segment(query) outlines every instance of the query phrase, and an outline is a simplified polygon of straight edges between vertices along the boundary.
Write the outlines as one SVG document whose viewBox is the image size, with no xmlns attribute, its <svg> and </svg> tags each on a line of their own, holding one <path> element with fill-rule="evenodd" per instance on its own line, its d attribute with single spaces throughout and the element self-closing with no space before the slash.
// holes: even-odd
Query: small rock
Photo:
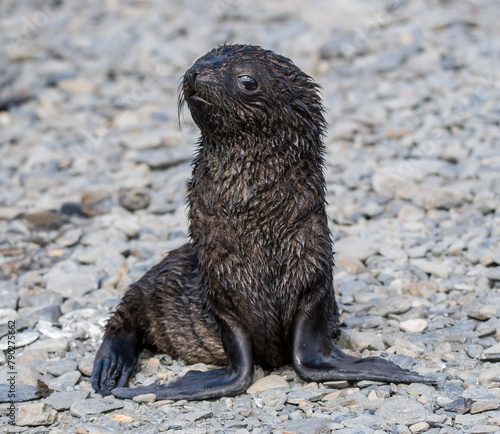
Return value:
<svg viewBox="0 0 500 434">
<path fill-rule="evenodd" d="M 329 381 L 323 382 L 323 385 L 328 388 L 333 389 L 340 389 L 349 387 L 349 382 L 345 380 L 340 380 L 336 381 Z"/>
<path fill-rule="evenodd" d="M 398 424 L 409 424 L 411 423 L 425 421 L 429 413 L 423 405 L 412 399 L 396 397 L 385 401 L 375 413 L 378 416 L 383 417 L 389 425 Z"/>
<path fill-rule="evenodd" d="M 19 426 L 32 426 L 49 425 L 53 423 L 58 412 L 52 408 L 48 405 L 44 403 L 36 403 L 25 405 L 20 407 L 17 414 L 16 423 Z"/>
<path fill-rule="evenodd" d="M 279 388 L 288 388 L 290 387 L 287 381 L 283 377 L 276 375 L 270 375 L 260 379 L 255 382 L 247 389 L 247 393 L 251 394 L 263 392 L 265 390 Z"/>
<path fill-rule="evenodd" d="M 58 88 L 62 90 L 67 91 L 73 94 L 92 94 L 95 89 L 95 85 L 87 80 L 76 78 L 72 79 L 67 79 L 59 81 Z"/>
<path fill-rule="evenodd" d="M 485 275 L 487 278 L 493 281 L 500 281 L 500 267 L 494 267 L 492 268 L 486 268 Z"/>
<path fill-rule="evenodd" d="M 477 415 L 464 415 L 458 414 L 455 418 L 455 425 L 461 425 L 465 427 L 470 427 L 482 424 L 486 424 L 488 419 L 486 415 L 479 414 Z"/>
<path fill-rule="evenodd" d="M 121 206 L 130 211 L 134 211 L 147 208 L 151 201 L 151 197 L 148 191 L 144 189 L 134 188 L 127 189 L 123 188 L 119 190 L 119 202 Z"/>
<path fill-rule="evenodd" d="M 374 66 L 375 71 L 380 73 L 384 73 L 392 70 L 400 66 L 403 61 L 404 61 L 405 57 L 403 51 L 399 50 L 390 49 L 383 52 L 378 55 L 377 61 Z"/>
<path fill-rule="evenodd" d="M 460 397 L 458 397 L 458 398 L 449 403 L 445 406 L 445 410 L 451 412 L 460 413 L 458 414 L 463 414 L 469 411 L 472 405 L 472 400 L 468 398 Z"/>
<path fill-rule="evenodd" d="M 413 223 L 418 222 L 423 220 L 425 214 L 423 210 L 415 206 L 411 205 L 405 205 L 398 211 L 398 220 L 404 223 Z"/>
<path fill-rule="evenodd" d="M 27 332 L 18 333 L 15 338 L 15 344 L 16 348 L 22 347 L 28 345 L 33 342 L 37 340 L 40 335 L 38 332 L 29 332 L 25 331 Z M 0 340 L 0 350 L 4 351 L 7 350 L 9 345 L 8 336 L 6 336 Z"/>
<path fill-rule="evenodd" d="M 415 283 L 411 283 L 407 285 L 402 288 L 404 294 L 421 298 L 428 299 L 432 296 L 437 293 L 438 285 L 434 282 L 417 282 Z"/>
<path fill-rule="evenodd" d="M 375 315 L 386 316 L 390 314 L 402 314 L 406 312 L 411 308 L 413 303 L 411 299 L 406 297 L 394 297 L 386 301 L 385 299 L 379 306 L 374 307 L 370 310 L 370 314 Z"/>
<path fill-rule="evenodd" d="M 90 391 L 73 391 L 69 392 L 56 392 L 52 393 L 49 397 L 45 398 L 43 402 L 53 407 L 58 411 L 64 411 L 69 410 L 72 405 L 76 402 L 82 400 L 87 399 L 90 394 Z"/>
<path fill-rule="evenodd" d="M 309 418 L 305 419 L 290 420 L 285 422 L 280 426 L 280 430 L 275 430 L 276 434 L 287 434 L 291 433 L 296 434 L 327 433 L 331 432 L 330 425 L 330 421 L 328 420 L 317 418 Z"/>
<path fill-rule="evenodd" d="M 62 350 L 67 351 L 69 343 L 68 339 L 64 338 L 57 338 L 59 339 L 54 339 L 40 340 L 31 344 L 28 348 L 31 350 L 40 350 L 48 352 L 54 352 Z"/>
<path fill-rule="evenodd" d="M 63 374 L 71 371 L 75 371 L 77 367 L 77 363 L 75 360 L 69 359 L 62 359 L 62 360 L 55 362 L 49 367 L 48 372 L 57 377 Z"/>
<path fill-rule="evenodd" d="M 133 401 L 140 403 L 151 403 L 156 401 L 156 395 L 151 393 L 150 394 L 146 394 L 135 396 L 133 399 Z"/>
<path fill-rule="evenodd" d="M 129 238 L 135 238 L 138 234 L 141 228 L 140 227 L 138 223 L 134 220 L 130 218 L 119 218 L 117 219 L 116 219 L 113 225 L 118 229 L 125 233 Z"/>
<path fill-rule="evenodd" d="M 321 400 L 325 396 L 331 392 L 325 389 L 318 389 L 316 390 L 293 390 L 288 394 L 287 398 L 287 402 L 291 404 L 298 405 L 303 401 L 313 402 Z"/>
<path fill-rule="evenodd" d="M 497 410 L 500 406 L 500 399 L 489 400 L 485 399 L 483 400 L 478 400 L 473 403 L 472 404 L 470 411 L 471 414 L 474 414 L 492 410 Z"/>
<path fill-rule="evenodd" d="M 15 397 L 9 396 L 12 392 L 11 384 L 0 384 L 0 403 L 9 402 L 12 400 L 15 402 L 23 402 L 41 398 L 36 394 L 38 390 L 37 386 L 24 385 L 20 385 L 16 384 L 15 389 Z"/>
<path fill-rule="evenodd" d="M 120 423 L 132 423 L 134 419 L 130 416 L 126 415 L 115 415 L 110 418 Z"/>
<path fill-rule="evenodd" d="M 78 365 L 78 370 L 84 375 L 88 377 L 90 377 L 93 370 L 93 365 L 95 357 L 93 356 L 86 356 L 79 360 Z"/>
<path fill-rule="evenodd" d="M 71 298 L 80 297 L 98 288 L 98 282 L 96 273 L 74 272 L 76 273 L 51 273 L 47 281 L 46 289 L 56 292 L 66 299 Z"/>
<path fill-rule="evenodd" d="M 337 259 L 339 260 L 346 257 L 349 257 L 357 259 L 361 261 L 365 260 L 369 257 L 377 253 L 379 248 L 376 244 L 364 238 L 350 236 L 341 239 L 335 242 L 335 251 L 339 253 L 337 253 Z"/>
<path fill-rule="evenodd" d="M 479 376 L 478 380 L 478 384 L 483 386 L 487 386 L 490 382 L 495 381 L 500 381 L 500 364 L 496 365 L 491 368 L 483 370 Z"/>
<path fill-rule="evenodd" d="M 49 388 L 58 391 L 66 391 L 66 387 L 73 387 L 79 380 L 82 374 L 78 371 L 70 371 L 72 372 L 67 372 L 54 379 L 49 381 L 48 384 Z"/>
<path fill-rule="evenodd" d="M 449 188 L 438 188 L 429 190 L 424 197 L 423 203 L 426 209 L 440 209 L 438 208 L 449 209 L 458 206 L 462 203 L 463 199 L 462 195 L 458 192 L 453 189 Z"/>
<path fill-rule="evenodd" d="M 124 407 L 124 403 L 116 399 L 109 397 L 104 398 L 86 399 L 76 402 L 70 407 L 70 413 L 75 417 L 81 417 L 94 414 L 99 414 L 110 411 L 122 408 Z"/>
<path fill-rule="evenodd" d="M 411 259 L 410 264 L 422 270 L 427 273 L 436 275 L 437 277 L 448 278 L 451 272 L 451 267 L 442 263 L 436 263 L 423 259 Z"/>
<path fill-rule="evenodd" d="M 358 274 L 362 273 L 367 269 L 364 265 L 359 259 L 350 257 L 342 257 L 336 260 L 336 262 L 339 267 L 344 269 L 350 274 Z"/>
<path fill-rule="evenodd" d="M 400 325 L 401 330 L 408 332 L 419 333 L 426 329 L 428 325 L 428 324 L 427 320 L 423 319 L 411 319 L 404 321 L 400 322 L 399 327 Z"/>
<path fill-rule="evenodd" d="M 397 262 L 398 263 L 403 263 L 407 262 L 408 258 L 407 254 L 401 249 L 394 247 L 386 245 L 381 245 L 380 248 L 380 254 L 381 254 L 385 257 L 393 260 Z"/>
<path fill-rule="evenodd" d="M 410 426 L 409 428 L 412 433 L 419 433 L 423 431 L 425 431 L 431 426 L 426 422 L 420 422 Z"/>
<path fill-rule="evenodd" d="M 481 355 L 481 360 L 486 361 L 500 361 L 500 343 L 497 343 L 491 347 L 484 349 L 482 356 Z"/>
<path fill-rule="evenodd" d="M 385 345 L 381 337 L 371 332 L 359 332 L 347 331 L 343 330 L 341 336 L 339 344 L 343 347 L 348 348 L 359 351 L 362 351 L 366 349 L 377 350 L 381 351 L 385 350 Z"/>
<path fill-rule="evenodd" d="M 277 389 L 269 389 L 262 392 L 260 396 L 264 405 L 268 406 L 271 410 L 275 411 L 279 411 L 283 409 L 283 407 L 287 400 L 287 395 L 284 391 Z"/>
<path fill-rule="evenodd" d="M 57 244 L 63 247 L 70 247 L 76 245 L 79 241 L 82 236 L 82 229 L 78 228 L 74 228 L 69 230 L 65 232 L 57 238 L 56 239 Z"/>
</svg>

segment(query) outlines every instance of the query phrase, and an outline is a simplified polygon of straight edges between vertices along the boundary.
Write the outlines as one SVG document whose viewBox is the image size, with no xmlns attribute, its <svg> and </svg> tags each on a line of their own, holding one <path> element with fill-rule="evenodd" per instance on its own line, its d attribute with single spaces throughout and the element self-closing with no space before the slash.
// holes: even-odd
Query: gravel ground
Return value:
<svg viewBox="0 0 500 434">
<path fill-rule="evenodd" d="M 0 350 L 0 404 L 3 432 L 58 433 L 180 432 L 187 433 L 366 433 L 377 432 L 486 433 L 500 431 L 500 202 L 499 3 L 493 0 L 388 2 L 363 0 L 265 1 L 219 0 L 214 2 L 134 0 L 93 2 L 2 0 L 0 9 Z M 126 288 L 169 251 L 185 242 L 187 226 L 184 198 L 197 131 L 186 111 L 178 123 L 176 102 L 179 79 L 196 58 L 224 41 L 258 44 L 286 55 L 321 84 L 329 121 L 327 168 L 329 217 L 336 244 L 336 284 L 345 326 L 339 345 L 357 355 L 381 355 L 424 374 L 436 374 L 444 381 L 437 386 L 334 382 L 305 384 L 288 365 L 271 373 L 257 368 L 255 385 L 239 397 L 197 402 L 135 402 L 95 396 L 88 380 L 104 324 Z M 167 356 L 145 354 L 132 383 L 136 384 L 171 379 L 191 368 Z M 9 321 L 16 320 L 15 386 L 17 426 L 9 426 L 9 396 L 8 333 Z M 35 395 L 38 386 L 43 397 L 44 384 L 54 391 L 45 398 Z"/>
</svg>

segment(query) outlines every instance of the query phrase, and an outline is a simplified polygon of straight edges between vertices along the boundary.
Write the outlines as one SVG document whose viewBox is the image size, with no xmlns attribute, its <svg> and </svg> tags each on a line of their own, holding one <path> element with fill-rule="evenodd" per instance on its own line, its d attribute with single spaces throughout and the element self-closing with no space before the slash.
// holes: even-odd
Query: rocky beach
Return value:
<svg viewBox="0 0 500 434">
<path fill-rule="evenodd" d="M 286 0 L 266 1 L 134 0 L 90 2 L 6 0 L 0 3 L 0 356 L 0 421 L 4 433 L 233 433 L 237 434 L 342 433 L 488 433 L 500 431 L 500 196 L 500 4 L 494 0 L 450 1 Z M 329 126 L 325 140 L 328 214 L 336 252 L 335 290 L 344 322 L 338 344 L 353 356 L 380 356 L 439 380 L 438 384 L 386 384 L 369 381 L 306 383 L 287 365 L 271 372 L 257 366 L 254 384 L 242 395 L 206 401 L 155 401 L 152 395 L 125 401 L 96 394 L 89 383 L 92 366 L 108 318 L 129 285 L 172 250 L 187 242 L 186 191 L 199 132 L 187 109 L 177 113 L 179 79 L 198 57 L 224 42 L 257 44 L 287 56 L 320 84 Z M 213 367 L 201 364 L 190 366 L 167 355 L 144 352 L 130 386 L 170 381 L 192 369 L 205 370 Z"/>
</svg>

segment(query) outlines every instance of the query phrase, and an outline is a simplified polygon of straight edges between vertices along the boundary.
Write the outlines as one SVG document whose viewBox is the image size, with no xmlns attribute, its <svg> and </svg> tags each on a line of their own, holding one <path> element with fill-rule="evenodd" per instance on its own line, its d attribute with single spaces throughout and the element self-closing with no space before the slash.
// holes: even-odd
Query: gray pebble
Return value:
<svg viewBox="0 0 500 434">
<path fill-rule="evenodd" d="M 91 392 L 85 391 L 72 391 L 70 392 L 56 392 L 52 393 L 49 397 L 45 398 L 43 402 L 49 405 L 58 411 L 65 411 L 70 409 L 70 408 L 75 402 L 87 399 Z"/>
<path fill-rule="evenodd" d="M 77 383 L 81 376 L 81 373 L 78 371 L 71 371 L 65 373 L 54 379 L 48 382 L 48 386 L 52 389 L 59 391 L 65 391 L 69 388 L 73 387 Z"/>
<path fill-rule="evenodd" d="M 52 408 L 48 405 L 44 403 L 36 403 L 34 404 L 29 404 L 20 406 L 17 412 L 16 423 L 19 426 L 32 426 L 49 425 L 53 423 L 58 412 Z"/>
<path fill-rule="evenodd" d="M 12 396 L 13 390 L 10 384 L 0 384 L 0 403 L 13 401 L 16 402 L 21 402 L 39 399 L 39 396 L 35 393 L 39 390 L 36 386 L 26 385 L 20 385 L 16 384 L 15 389 L 15 396 Z"/>
<path fill-rule="evenodd" d="M 95 415 L 114 410 L 123 408 L 124 406 L 123 402 L 116 399 L 109 397 L 104 398 L 86 399 L 78 401 L 71 405 L 70 412 L 74 417 L 82 417 L 90 415 Z"/>
<path fill-rule="evenodd" d="M 425 421 L 429 413 L 427 409 L 423 405 L 412 399 L 404 398 L 393 398 L 384 402 L 376 412 L 375 414 L 387 421 L 388 424 L 405 424 L 414 423 L 422 421 Z"/>
</svg>

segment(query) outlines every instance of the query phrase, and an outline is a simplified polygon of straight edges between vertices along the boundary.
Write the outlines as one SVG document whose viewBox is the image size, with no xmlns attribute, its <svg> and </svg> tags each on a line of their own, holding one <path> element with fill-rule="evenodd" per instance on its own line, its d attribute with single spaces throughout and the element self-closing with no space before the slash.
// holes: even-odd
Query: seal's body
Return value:
<svg viewBox="0 0 500 434">
<path fill-rule="evenodd" d="M 315 83 L 288 59 L 256 46 L 224 45 L 211 51 L 197 61 L 184 75 L 180 102 L 186 102 L 201 134 L 188 195 L 191 243 L 173 252 L 130 288 L 108 325 L 103 343 L 97 355 L 92 380 L 96 391 L 126 398 L 145 393 L 155 393 L 158 398 L 181 399 L 201 399 L 241 393 L 252 382 L 253 362 L 272 368 L 290 362 L 302 378 L 313 381 L 366 379 L 401 382 L 431 381 L 379 358 L 360 359 L 348 356 L 336 348 L 331 338 L 337 333 L 338 313 L 333 290 L 333 248 L 325 210 L 325 187 L 322 138 L 325 127 L 322 104 Z M 225 364 L 226 368 L 193 373 L 167 385 L 125 389 L 139 354 L 145 346 L 194 362 Z"/>
</svg>

